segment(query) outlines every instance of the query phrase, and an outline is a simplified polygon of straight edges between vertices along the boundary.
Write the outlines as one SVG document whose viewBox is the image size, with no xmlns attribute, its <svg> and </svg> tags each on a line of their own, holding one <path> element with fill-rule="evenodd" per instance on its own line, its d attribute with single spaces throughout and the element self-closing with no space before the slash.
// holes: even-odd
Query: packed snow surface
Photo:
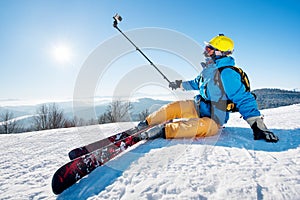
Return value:
<svg viewBox="0 0 300 200">
<path fill-rule="evenodd" d="M 57 169 L 68 161 L 68 154 L 69 150 L 89 143 L 134 126 L 134 123 L 123 123 L 54 130 L 7 135 L 0 135 L 1 142 L 0 181 L 0 199 L 300 199 L 300 104 L 273 109 L 263 110 L 266 125 L 281 139 L 276 144 L 253 140 L 251 130 L 238 113 L 232 114 L 229 122 L 220 134 L 210 138 L 166 140 L 159 139 L 142 143 L 134 148 L 130 149 L 104 166 L 98 168 L 85 178 L 58 196 L 52 194 L 51 183 L 52 176 Z"/>
</svg>

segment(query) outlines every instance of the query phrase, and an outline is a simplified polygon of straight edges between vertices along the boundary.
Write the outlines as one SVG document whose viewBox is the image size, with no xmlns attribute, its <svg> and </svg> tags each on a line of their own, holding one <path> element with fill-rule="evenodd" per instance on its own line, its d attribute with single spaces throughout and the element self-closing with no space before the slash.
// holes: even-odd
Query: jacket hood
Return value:
<svg viewBox="0 0 300 200">
<path fill-rule="evenodd" d="M 235 62 L 233 57 L 229 56 L 225 57 L 218 59 L 214 62 L 216 62 L 217 69 L 218 68 L 226 66 L 235 66 Z"/>
</svg>

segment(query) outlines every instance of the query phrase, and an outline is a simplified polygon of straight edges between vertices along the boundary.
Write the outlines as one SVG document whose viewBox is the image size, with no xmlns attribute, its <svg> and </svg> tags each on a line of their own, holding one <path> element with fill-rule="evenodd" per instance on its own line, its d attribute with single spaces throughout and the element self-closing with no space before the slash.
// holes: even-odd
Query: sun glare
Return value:
<svg viewBox="0 0 300 200">
<path fill-rule="evenodd" d="M 57 44 L 59 45 L 55 45 L 52 50 L 53 51 L 53 55 L 55 60 L 56 61 L 62 64 L 63 64 L 67 63 L 71 61 L 72 54 L 71 50 L 69 46 L 65 44 Z"/>
</svg>

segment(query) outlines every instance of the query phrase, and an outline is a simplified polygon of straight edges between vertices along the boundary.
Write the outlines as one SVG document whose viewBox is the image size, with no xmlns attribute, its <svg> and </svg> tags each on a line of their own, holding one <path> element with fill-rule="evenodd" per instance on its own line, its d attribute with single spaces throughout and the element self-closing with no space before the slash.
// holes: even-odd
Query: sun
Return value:
<svg viewBox="0 0 300 200">
<path fill-rule="evenodd" d="M 56 62 L 63 64 L 69 63 L 71 60 L 72 56 L 72 52 L 70 46 L 66 44 L 60 43 L 62 44 L 57 44 L 53 46 L 52 51 L 53 56 Z"/>
</svg>

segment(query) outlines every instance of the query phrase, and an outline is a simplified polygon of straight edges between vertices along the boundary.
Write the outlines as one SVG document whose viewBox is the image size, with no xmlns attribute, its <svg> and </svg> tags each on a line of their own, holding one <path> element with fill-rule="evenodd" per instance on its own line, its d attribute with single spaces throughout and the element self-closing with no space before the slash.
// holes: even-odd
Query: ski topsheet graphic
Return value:
<svg viewBox="0 0 300 200">
<path fill-rule="evenodd" d="M 136 127 L 129 129 L 120 133 L 118 133 L 107 138 L 102 139 L 93 143 L 71 150 L 68 154 L 70 159 L 71 160 L 75 159 L 83 155 L 87 154 L 96 150 L 100 148 L 102 148 L 113 143 L 116 143 L 122 140 L 139 131 L 140 130 Z M 143 130 L 147 130 L 147 128 Z"/>
<path fill-rule="evenodd" d="M 113 158 L 121 153 L 129 147 L 141 141 L 140 135 L 152 127 L 148 127 L 148 128 L 138 131 L 135 133 L 129 132 L 132 134 L 125 137 L 124 135 L 128 134 L 128 131 L 125 131 L 122 139 L 119 138 L 112 142 L 109 143 L 110 139 L 97 141 L 105 145 L 91 152 L 74 159 L 64 165 L 57 170 L 53 176 L 52 181 L 52 189 L 55 194 L 60 194 L 66 189 L 74 184 L 83 177 L 90 173 L 95 169 L 100 166 L 101 166 Z M 113 138 L 119 134 L 110 137 L 108 138 Z"/>
</svg>

